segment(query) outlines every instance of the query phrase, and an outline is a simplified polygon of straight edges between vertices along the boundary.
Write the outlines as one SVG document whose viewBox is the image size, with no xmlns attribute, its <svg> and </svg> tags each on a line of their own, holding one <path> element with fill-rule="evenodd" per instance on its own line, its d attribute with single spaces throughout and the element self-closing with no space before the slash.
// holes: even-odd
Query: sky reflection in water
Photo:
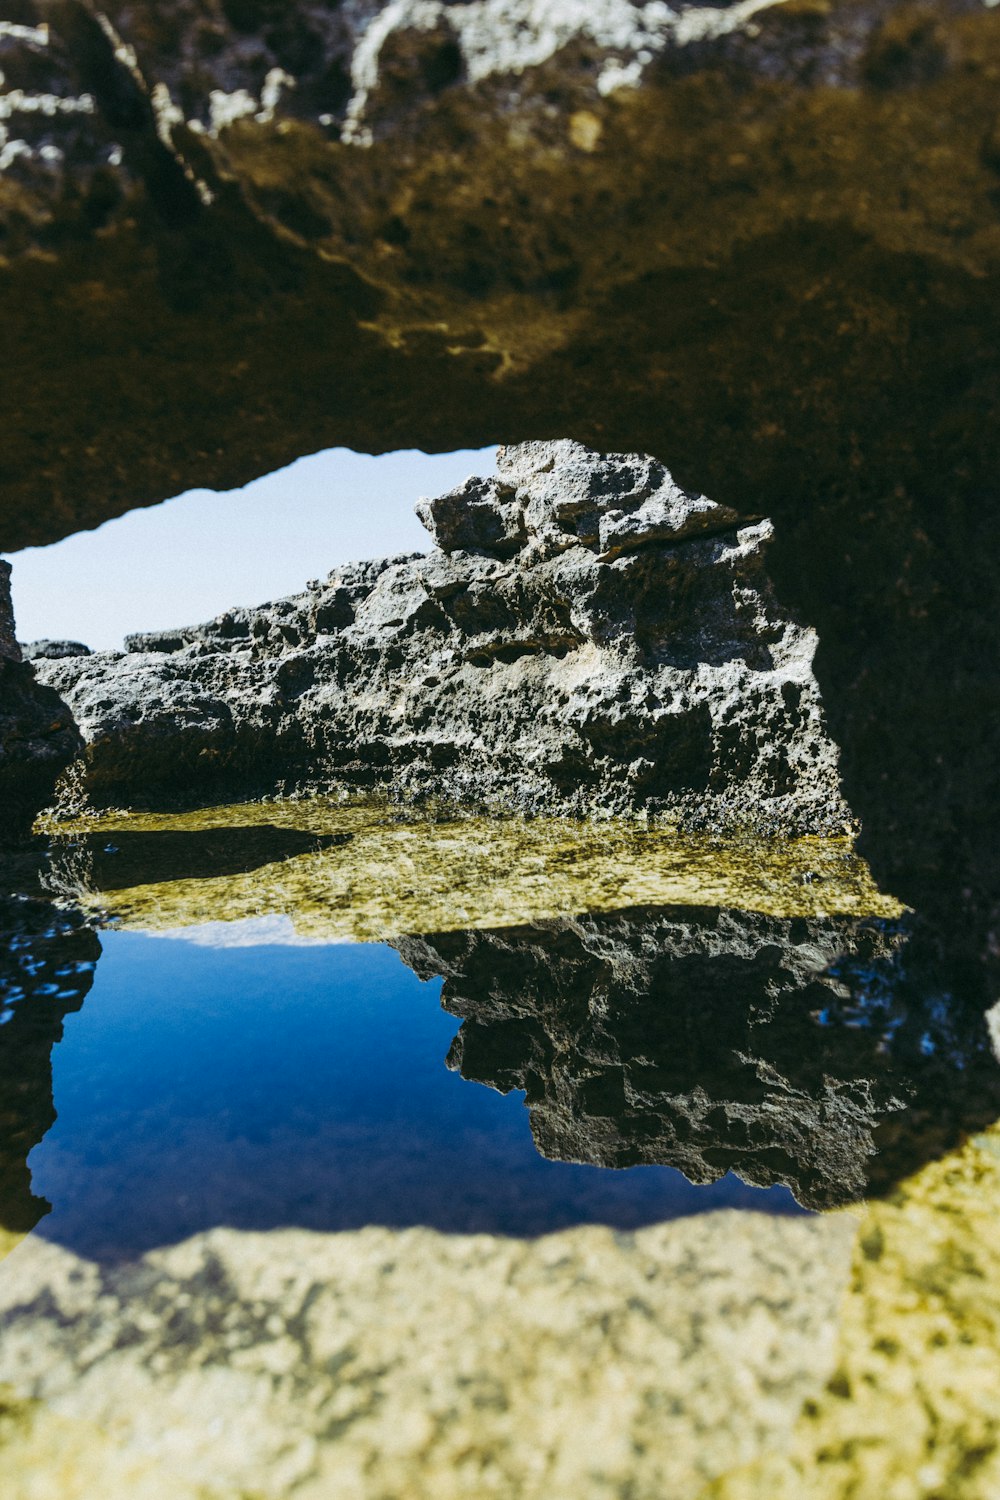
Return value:
<svg viewBox="0 0 1000 1500">
<path fill-rule="evenodd" d="M 82 1014 L 67 1017 L 64 1040 L 52 1051 L 56 1123 L 30 1157 L 34 1190 L 54 1203 L 39 1232 L 91 1257 L 134 1255 L 214 1226 L 340 1230 L 375 1224 L 397 1227 L 425 1224 L 449 1232 L 536 1235 L 578 1223 L 601 1222 L 625 1228 L 723 1206 L 799 1212 L 787 1188 L 748 1188 L 731 1174 L 709 1187 L 692 1186 L 675 1168 L 648 1165 L 619 1171 L 543 1160 L 533 1145 L 522 1093 L 503 1096 L 448 1071 L 443 1062 L 459 1023 L 440 1009 L 441 981 L 417 979 L 390 947 L 378 944 L 215 946 L 114 930 L 102 934 L 103 955 Z"/>
</svg>

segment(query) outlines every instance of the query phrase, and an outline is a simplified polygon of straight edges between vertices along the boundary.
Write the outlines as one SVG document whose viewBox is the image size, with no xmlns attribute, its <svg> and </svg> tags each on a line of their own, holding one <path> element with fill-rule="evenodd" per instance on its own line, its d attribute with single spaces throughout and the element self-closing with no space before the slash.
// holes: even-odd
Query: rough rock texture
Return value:
<svg viewBox="0 0 1000 1500">
<path fill-rule="evenodd" d="M 858 1230 L 850 1289 L 842 1308 L 835 1370 L 818 1404 L 807 1401 L 788 1450 L 772 1452 L 703 1491 L 703 1500 L 843 1500 L 892 1495 L 923 1500 L 986 1500 L 1000 1490 L 1000 1420 L 991 1393 L 1000 1377 L 1000 1250 L 994 1228 L 1000 1195 L 1000 1129 L 995 1125 L 943 1160 L 931 1163 L 886 1201 L 872 1204 Z"/>
<path fill-rule="evenodd" d="M 601 448 L 662 454 L 685 484 L 776 519 L 779 595 L 819 629 L 817 668 L 851 804 L 879 882 L 933 914 L 960 957 L 953 983 L 995 995 L 998 918 L 1000 530 L 995 523 L 1000 436 L 1000 151 L 996 97 L 1000 10 L 977 0 L 746 0 L 722 8 L 550 0 L 359 0 L 349 6 L 258 0 L 9 0 L 0 29 L 0 314 L 4 336 L 1 548 L 48 540 L 196 484 L 232 485 L 322 445 L 443 447 L 567 434 Z"/>
<path fill-rule="evenodd" d="M 845 1217 L 811 1220 L 724 1213 L 621 1235 L 592 1227 L 528 1241 L 373 1229 L 326 1236 L 293 1230 L 251 1235 L 220 1229 L 121 1267 L 102 1267 L 36 1239 L 14 1251 L 0 1277 L 0 1378 L 10 1394 L 42 1403 L 39 1447 L 32 1462 L 8 1426 L 0 1456 L 2 1491 L 17 1500 L 73 1497 L 88 1447 L 70 1464 L 69 1488 L 55 1488 L 60 1443 L 44 1442 L 47 1415 L 107 1432 L 123 1458 L 163 1468 L 202 1500 L 322 1500 L 404 1495 L 419 1500 L 464 1500 L 471 1495 L 648 1500 L 691 1494 L 707 1480 L 787 1445 L 803 1402 L 819 1398 L 834 1357 L 837 1316 L 846 1283 L 856 1225 Z M 125 1500 L 148 1492 L 98 1484 L 90 1493 Z"/>
<path fill-rule="evenodd" d="M 27 661 L 44 660 L 91 655 L 91 648 L 80 642 L 65 640 L 44 639 L 21 645 L 23 658 Z"/>
<path fill-rule="evenodd" d="M 606 0 L 353 1 L 269 0 L 8 0 L 0 43 L 4 355 L 11 375 L 3 397 L 6 548 L 50 538 L 200 482 L 227 486 L 329 442 L 372 448 L 570 433 L 606 446 L 660 452 L 711 493 L 744 495 L 747 475 L 760 496 L 781 475 L 786 500 L 813 505 L 827 485 L 856 483 L 857 465 L 896 455 L 868 492 L 888 503 L 942 441 L 963 392 L 992 400 L 997 298 L 995 84 L 1000 18 L 975 0 L 839 0 L 824 6 L 751 0 L 719 7 Z"/>
<path fill-rule="evenodd" d="M 471 479 L 456 491 L 417 507 L 439 548 L 427 554 L 343 567 L 304 594 L 253 610 L 235 610 L 204 627 L 128 638 L 126 652 L 40 662 L 37 671 L 70 703 L 86 740 L 87 786 L 96 801 L 146 803 L 158 796 L 207 797 L 220 780 L 232 789 L 296 781 L 383 787 L 395 794 L 440 794 L 488 805 L 529 810 L 676 813 L 699 825 L 842 831 L 848 818 L 811 668 L 815 637 L 780 610 L 765 573 L 768 521 L 741 526 L 735 513 L 679 488 L 659 462 L 640 456 L 599 456 L 568 442 L 504 449 L 495 479 Z"/>
<path fill-rule="evenodd" d="M 503 1092 L 524 1089 L 535 1143 L 545 1157 L 609 1167 L 654 1163 L 676 1166 L 693 1182 L 714 1182 L 730 1169 L 755 1186 L 785 1183 L 808 1208 L 829 1208 L 887 1188 L 1000 1113 L 1000 1072 L 982 1016 L 962 1016 L 925 1000 L 927 986 L 909 971 L 915 960 L 898 925 L 847 918 L 786 919 L 688 906 L 587 915 L 492 931 L 459 931 L 395 942 L 403 958 L 421 978 L 444 974 L 443 1006 L 464 1021 L 449 1055 L 449 1067 Z"/>
<path fill-rule="evenodd" d="M 666 1495 L 703 1500 L 937 1500 L 987 1500 L 1000 1488 L 1000 1425 L 995 1394 L 1000 1373 L 1000 1132 L 995 1125 L 865 1210 L 793 1221 L 718 1214 L 610 1240 L 605 1230 L 579 1230 L 528 1245 L 382 1231 L 336 1236 L 212 1233 L 126 1268 L 103 1269 L 34 1239 L 7 1262 L 0 1292 L 5 1327 L 0 1349 L 0 1476 L 10 1500 L 297 1500 L 399 1493 L 442 1500 L 489 1492 L 532 1500 L 660 1500 Z M 305 1370 L 319 1396 L 313 1403 L 294 1377 Z M 353 1377 L 360 1400 L 342 1391 Z"/>
<path fill-rule="evenodd" d="M 81 747 L 72 716 L 56 692 L 36 681 L 32 666 L 24 661 L 15 636 L 10 593 L 10 566 L 0 559 L 0 843 L 20 840 L 28 834 L 36 814 L 50 799 L 57 778 Z"/>
</svg>

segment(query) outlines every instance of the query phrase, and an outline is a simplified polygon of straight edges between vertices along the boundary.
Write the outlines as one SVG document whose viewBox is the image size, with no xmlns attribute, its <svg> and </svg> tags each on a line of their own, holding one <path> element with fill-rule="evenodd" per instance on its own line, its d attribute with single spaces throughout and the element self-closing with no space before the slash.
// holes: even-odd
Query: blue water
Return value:
<svg viewBox="0 0 1000 1500">
<path fill-rule="evenodd" d="M 534 1149 L 522 1093 L 501 1095 L 445 1069 L 444 1059 L 459 1023 L 439 1007 L 441 980 L 420 981 L 387 945 L 209 947 L 175 939 L 112 930 L 102 935 L 104 952 L 82 1011 L 66 1018 L 64 1039 L 52 1052 L 56 1123 L 29 1157 L 34 1189 L 54 1205 L 38 1231 L 90 1257 L 131 1256 L 212 1227 L 348 1229 L 371 1224 L 530 1236 L 588 1221 L 628 1228 L 721 1206 L 796 1212 L 787 1188 L 751 1189 L 730 1175 L 710 1187 L 694 1187 L 676 1169 L 647 1166 L 619 1171 L 547 1161 Z"/>
</svg>

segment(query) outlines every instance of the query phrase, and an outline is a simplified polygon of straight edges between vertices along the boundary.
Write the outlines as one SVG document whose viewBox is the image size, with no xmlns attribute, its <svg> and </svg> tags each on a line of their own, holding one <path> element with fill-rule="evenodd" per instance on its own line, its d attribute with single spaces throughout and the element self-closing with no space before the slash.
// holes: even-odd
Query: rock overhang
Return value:
<svg viewBox="0 0 1000 1500">
<path fill-rule="evenodd" d="M 199 483 L 226 488 L 320 446 L 443 448 L 569 433 L 597 447 L 657 452 L 688 482 L 726 501 L 803 507 L 805 483 L 837 484 L 853 453 L 892 486 L 948 435 L 909 420 L 945 378 L 984 399 L 998 257 L 995 71 L 1000 53 L 1000 16 L 982 4 L 746 3 L 723 8 L 625 4 L 403 3 L 332 7 L 305 0 L 288 7 L 195 0 L 181 7 L 25 0 L 2 33 L 1 302 L 9 347 L 2 546 L 42 542 Z"/>
</svg>

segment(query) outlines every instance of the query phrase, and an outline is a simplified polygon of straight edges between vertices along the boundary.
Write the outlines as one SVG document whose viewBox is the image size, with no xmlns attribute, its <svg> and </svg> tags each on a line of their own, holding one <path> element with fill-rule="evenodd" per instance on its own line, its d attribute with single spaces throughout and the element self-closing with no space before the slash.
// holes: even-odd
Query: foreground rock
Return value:
<svg viewBox="0 0 1000 1500">
<path fill-rule="evenodd" d="M 0 1446 L 0 1480 L 12 1500 L 297 1500 L 401 1493 L 419 1500 L 465 1500 L 469 1493 L 610 1500 L 706 1495 L 723 1500 L 833 1500 L 891 1495 L 983 1500 L 1000 1485 L 1000 1433 L 995 1396 L 1000 1340 L 1000 1135 L 995 1127 L 859 1212 L 792 1220 L 726 1213 L 668 1224 L 626 1236 L 590 1227 L 526 1242 L 369 1229 L 340 1235 L 241 1234 L 221 1229 L 123 1266 L 100 1266 L 33 1238 L 6 1262 L 0 1285 Z"/>
<path fill-rule="evenodd" d="M 50 801 L 56 780 L 80 748 L 80 741 L 71 714 L 56 692 L 36 680 L 31 664 L 25 662 L 15 636 L 10 591 L 10 566 L 0 559 L 0 844 L 25 838 L 38 811 Z"/>
<path fill-rule="evenodd" d="M 803 1402 L 819 1398 L 833 1363 L 838 1308 L 846 1286 L 855 1227 L 849 1220 L 791 1220 L 728 1212 L 618 1236 L 604 1228 L 585 1228 L 530 1241 L 377 1229 L 326 1235 L 290 1230 L 258 1235 L 219 1229 L 124 1266 L 101 1266 L 36 1240 L 17 1249 L 0 1278 L 0 1382 L 15 1396 L 42 1403 L 34 1455 L 22 1445 L 26 1421 L 0 1432 L 0 1481 L 14 1500 L 76 1496 L 75 1476 L 101 1455 L 100 1432 L 110 1434 L 121 1459 L 163 1467 L 177 1485 L 166 1494 L 232 1500 L 249 1494 L 275 1500 L 401 1495 L 450 1500 L 481 1494 L 614 1500 L 629 1489 L 641 1498 L 676 1494 L 787 1444 Z M 111 1486 L 90 1491 L 117 1500 L 161 1491 L 129 1488 L 111 1467 Z M 57 1435 L 66 1419 L 80 1423 L 77 1453 Z M 59 1457 L 69 1447 L 69 1489 L 57 1489 Z"/>
<path fill-rule="evenodd" d="M 678 487 L 658 461 L 640 456 L 599 456 L 569 442 L 524 445 L 502 451 L 497 479 L 467 481 L 458 491 L 417 507 L 439 547 L 428 554 L 347 566 L 301 595 L 253 610 L 235 610 L 200 628 L 130 637 L 126 652 L 39 661 L 37 671 L 71 704 L 86 740 L 86 783 L 95 802 L 134 804 L 294 785 L 380 787 L 395 795 L 439 795 L 502 809 L 673 814 L 696 826 L 841 831 L 849 819 L 838 787 L 836 750 L 826 733 L 811 664 L 816 639 L 776 602 L 764 568 L 770 523 L 741 524 L 735 513 Z"/>
</svg>

